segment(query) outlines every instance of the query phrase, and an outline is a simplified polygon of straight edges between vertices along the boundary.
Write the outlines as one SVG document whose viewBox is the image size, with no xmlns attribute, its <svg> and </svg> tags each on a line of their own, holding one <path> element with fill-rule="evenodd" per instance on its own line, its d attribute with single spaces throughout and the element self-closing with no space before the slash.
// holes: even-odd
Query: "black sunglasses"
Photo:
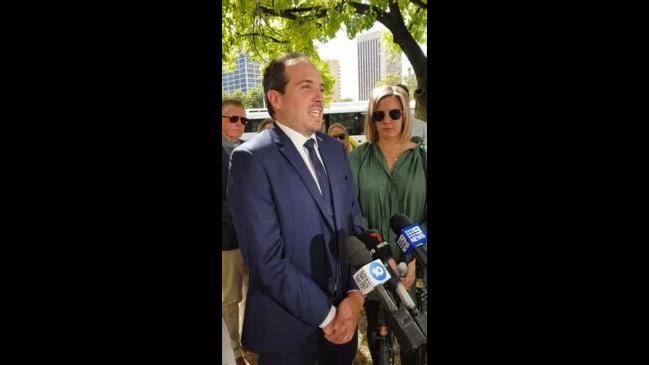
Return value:
<svg viewBox="0 0 649 365">
<path fill-rule="evenodd" d="M 397 109 L 393 109 L 388 112 L 389 115 L 392 120 L 397 120 L 401 118 L 402 114 L 403 114 L 401 110 Z M 372 119 L 376 122 L 380 122 L 384 120 L 385 116 L 385 112 L 381 111 L 377 111 L 372 114 Z"/>
<path fill-rule="evenodd" d="M 229 116 L 222 115 L 222 117 L 227 118 L 231 123 L 235 123 L 239 121 L 241 118 L 241 122 L 244 126 L 245 125 L 249 122 L 249 119 L 245 117 L 233 116 Z"/>
<path fill-rule="evenodd" d="M 337 138 L 341 140 L 345 140 L 347 136 L 345 133 L 341 133 L 343 134 L 333 135 L 331 136 Z"/>
</svg>

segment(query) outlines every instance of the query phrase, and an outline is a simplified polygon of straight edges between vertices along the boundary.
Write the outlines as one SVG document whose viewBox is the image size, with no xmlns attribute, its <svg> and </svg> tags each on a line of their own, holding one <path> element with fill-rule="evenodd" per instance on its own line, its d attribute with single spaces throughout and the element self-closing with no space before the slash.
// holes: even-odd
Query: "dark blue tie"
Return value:
<svg viewBox="0 0 649 365">
<path fill-rule="evenodd" d="M 310 159 L 315 170 L 317 179 L 319 184 L 326 212 L 334 220 L 328 176 L 320 160 L 317 155 L 314 147 L 315 141 L 314 139 L 310 138 L 304 144 L 308 151 Z M 339 289 L 336 284 L 338 277 L 337 258 L 337 247 L 332 242 L 325 248 L 328 259 L 330 270 L 330 275 L 328 282 L 327 288 L 332 298 L 336 296 Z"/>
<path fill-rule="evenodd" d="M 315 170 L 318 183 L 320 187 L 321 193 L 323 197 L 327 207 L 329 208 L 329 199 L 330 199 L 328 178 L 325 170 L 317 155 L 314 146 L 315 140 L 311 138 L 306 141 L 304 145 L 307 149 L 309 154 L 309 157 Z"/>
</svg>

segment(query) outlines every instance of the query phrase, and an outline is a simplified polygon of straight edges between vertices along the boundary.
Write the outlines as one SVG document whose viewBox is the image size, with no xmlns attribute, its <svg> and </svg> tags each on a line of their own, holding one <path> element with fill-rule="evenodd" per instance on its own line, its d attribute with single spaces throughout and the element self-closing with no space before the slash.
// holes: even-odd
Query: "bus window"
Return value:
<svg viewBox="0 0 649 365">
<path fill-rule="evenodd" d="M 364 113 L 356 112 L 350 112 L 348 113 L 334 113 L 325 115 L 325 121 L 328 129 L 331 124 L 338 123 L 343 125 L 347 128 L 350 135 L 355 135 L 363 133 L 364 120 Z"/>
<path fill-rule="evenodd" d="M 244 132 L 256 132 L 257 128 L 257 126 L 265 119 L 251 119 L 245 127 Z"/>
</svg>

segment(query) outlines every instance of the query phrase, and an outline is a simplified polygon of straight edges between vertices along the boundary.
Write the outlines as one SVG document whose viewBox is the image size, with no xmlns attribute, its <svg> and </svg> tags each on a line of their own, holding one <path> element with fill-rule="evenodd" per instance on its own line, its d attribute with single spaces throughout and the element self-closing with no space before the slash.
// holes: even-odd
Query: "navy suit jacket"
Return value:
<svg viewBox="0 0 649 365">
<path fill-rule="evenodd" d="M 234 150 L 230 163 L 230 176 L 228 184 L 228 199 L 242 254 L 249 271 L 249 282 L 242 337 L 243 346 L 256 352 L 281 353 L 316 350 L 324 340 L 322 330 L 318 327 L 326 317 L 332 304 L 337 305 L 350 289 L 358 289 L 353 281 L 351 269 L 346 261 L 343 242 L 348 236 L 362 232 L 361 217 L 352 175 L 344 148 L 339 142 L 322 133 L 316 133 L 319 150 L 329 178 L 334 212 L 333 216 L 325 214 L 321 196 L 315 181 L 291 140 L 276 124 L 270 129 L 262 132 Z"/>
<path fill-rule="evenodd" d="M 227 250 L 233 250 L 239 248 L 236 232 L 233 224 L 226 192 L 227 184 L 229 173 L 229 163 L 230 157 L 222 145 L 222 160 L 221 164 L 222 172 L 221 170 L 222 182 L 221 186 L 222 190 L 222 210 L 221 217 L 222 221 L 221 230 L 221 241 L 222 251 Z M 246 141 L 239 139 L 240 145 Z"/>
<path fill-rule="evenodd" d="M 222 177 L 222 210 L 221 217 L 222 221 L 221 230 L 221 242 L 222 250 L 231 250 L 239 248 L 237 237 L 235 232 L 229 207 L 229 201 L 227 200 L 226 191 L 228 177 L 229 157 L 222 146 L 222 169 L 221 173 Z"/>
</svg>

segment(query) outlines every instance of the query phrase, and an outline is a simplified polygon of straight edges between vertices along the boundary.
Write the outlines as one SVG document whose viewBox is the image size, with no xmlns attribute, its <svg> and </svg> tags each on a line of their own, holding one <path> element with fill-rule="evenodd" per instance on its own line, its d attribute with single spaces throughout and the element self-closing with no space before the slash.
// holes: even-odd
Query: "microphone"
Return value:
<svg viewBox="0 0 649 365">
<path fill-rule="evenodd" d="M 427 243 L 427 237 L 420 225 L 414 224 L 410 218 L 402 214 L 395 214 L 390 219 L 390 227 L 397 236 L 396 243 L 405 255 L 413 252 L 418 262 L 420 262 L 425 268 L 427 265 L 427 251 L 425 246 Z"/>
<path fill-rule="evenodd" d="M 418 326 L 404 306 L 398 307 L 388 292 L 384 288 L 383 283 L 389 281 L 391 277 L 387 268 L 378 259 L 373 261 L 369 253 L 362 243 L 357 237 L 351 236 L 346 239 L 345 243 L 347 258 L 348 262 L 354 267 L 361 267 L 353 276 L 356 283 L 364 294 L 369 293 L 373 288 L 378 294 L 380 299 L 384 304 L 388 311 L 388 323 L 390 327 L 394 332 L 401 347 L 406 352 L 413 351 L 427 342 L 426 336 Z"/>
<path fill-rule="evenodd" d="M 389 280 L 390 276 L 383 264 L 377 259 L 363 266 L 355 273 L 353 275 L 354 280 L 357 284 L 363 295 L 366 295 L 378 286 L 382 286 L 382 284 Z"/>
<path fill-rule="evenodd" d="M 390 288 L 394 288 L 402 302 L 410 309 L 416 307 L 415 304 L 405 288 L 398 278 L 400 277 L 393 271 L 391 266 L 387 262 L 392 259 L 391 254 L 391 250 L 388 243 L 382 240 L 381 236 L 377 233 L 371 232 L 365 232 L 358 235 L 357 236 L 372 256 L 372 258 L 381 260 L 387 267 L 388 272 L 391 276 L 389 284 Z"/>
<path fill-rule="evenodd" d="M 347 258 L 348 262 L 354 267 L 360 267 L 359 271 L 353 274 L 353 278 L 364 296 L 376 288 L 379 295 L 390 311 L 396 311 L 397 307 L 393 299 L 385 290 L 382 284 L 390 279 L 390 275 L 383 264 L 378 260 L 372 261 L 371 255 L 359 240 L 356 237 L 352 236 L 346 239 L 345 243 Z"/>
<path fill-rule="evenodd" d="M 382 284 L 389 280 L 390 276 L 383 264 L 377 259 L 361 267 L 357 272 L 353 274 L 353 278 L 363 295 L 368 295 L 371 291 L 376 290 L 382 298 L 391 313 L 398 310 L 398 307 L 391 297 L 387 292 Z"/>
<path fill-rule="evenodd" d="M 403 277 L 407 275 L 407 264 L 404 262 L 400 262 L 397 266 L 397 270 L 400 277 Z"/>
<path fill-rule="evenodd" d="M 372 257 L 370 253 L 358 238 L 354 236 L 349 236 L 345 241 L 343 246 L 346 258 L 350 265 L 354 267 L 359 267 L 364 265 L 372 261 Z"/>
<path fill-rule="evenodd" d="M 401 282 L 398 275 L 396 275 L 388 263 L 386 265 L 388 273 L 391 277 L 384 281 L 389 282 L 389 286 L 394 289 L 401 302 L 405 305 L 424 335 L 427 336 L 427 315 L 419 312 L 414 301 L 413 300 L 405 287 Z M 357 236 L 362 242 L 372 255 L 372 258 L 377 259 L 385 263 L 393 259 L 391 256 L 391 251 L 387 242 L 386 241 L 380 242 L 375 238 L 382 238 L 379 234 L 371 232 L 365 232 L 358 235 Z"/>
</svg>

